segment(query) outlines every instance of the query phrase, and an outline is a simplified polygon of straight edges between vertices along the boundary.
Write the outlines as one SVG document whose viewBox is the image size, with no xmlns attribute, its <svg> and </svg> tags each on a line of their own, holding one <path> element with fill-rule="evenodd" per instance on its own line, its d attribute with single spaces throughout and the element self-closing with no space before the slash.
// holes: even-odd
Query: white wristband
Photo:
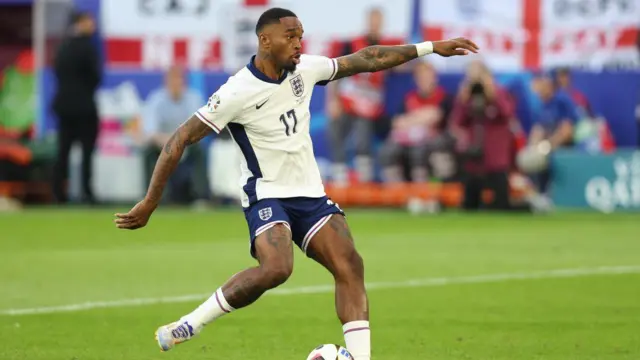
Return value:
<svg viewBox="0 0 640 360">
<path fill-rule="evenodd" d="M 432 54 L 434 49 L 433 44 L 432 42 L 428 41 L 427 42 L 423 42 L 415 45 L 417 49 L 417 53 L 419 57 L 427 55 Z"/>
</svg>

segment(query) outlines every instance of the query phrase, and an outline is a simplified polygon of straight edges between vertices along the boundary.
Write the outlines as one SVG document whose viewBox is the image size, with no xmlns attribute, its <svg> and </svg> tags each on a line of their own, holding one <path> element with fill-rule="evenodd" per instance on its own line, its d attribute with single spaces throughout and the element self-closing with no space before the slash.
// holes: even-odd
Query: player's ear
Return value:
<svg viewBox="0 0 640 360">
<path fill-rule="evenodd" d="M 259 42 L 263 47 L 267 47 L 269 46 L 271 42 L 270 38 L 267 33 L 262 32 L 258 34 Z"/>
</svg>

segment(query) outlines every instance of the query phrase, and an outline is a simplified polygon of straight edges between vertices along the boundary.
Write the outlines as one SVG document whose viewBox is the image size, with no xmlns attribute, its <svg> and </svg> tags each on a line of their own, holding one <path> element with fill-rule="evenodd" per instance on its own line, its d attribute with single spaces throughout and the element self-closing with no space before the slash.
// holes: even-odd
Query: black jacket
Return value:
<svg viewBox="0 0 640 360">
<path fill-rule="evenodd" d="M 57 81 L 57 90 L 53 102 L 53 109 L 60 117 L 61 122 L 65 121 L 64 117 L 89 117 L 97 119 L 97 108 L 94 98 L 95 93 L 100 83 L 102 73 L 97 51 L 89 36 L 71 36 L 64 40 L 58 48 L 54 62 L 54 70 Z"/>
</svg>

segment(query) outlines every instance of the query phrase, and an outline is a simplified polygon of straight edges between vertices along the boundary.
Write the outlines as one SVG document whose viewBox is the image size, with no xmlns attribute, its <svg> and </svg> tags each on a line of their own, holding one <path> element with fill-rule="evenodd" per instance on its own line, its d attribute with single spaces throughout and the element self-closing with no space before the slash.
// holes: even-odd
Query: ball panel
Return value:
<svg viewBox="0 0 640 360">
<path fill-rule="evenodd" d="M 317 347 L 313 350 L 311 352 L 307 358 L 307 360 L 354 360 L 353 356 L 350 353 L 346 348 L 340 345 L 336 344 L 324 344 Z"/>
</svg>

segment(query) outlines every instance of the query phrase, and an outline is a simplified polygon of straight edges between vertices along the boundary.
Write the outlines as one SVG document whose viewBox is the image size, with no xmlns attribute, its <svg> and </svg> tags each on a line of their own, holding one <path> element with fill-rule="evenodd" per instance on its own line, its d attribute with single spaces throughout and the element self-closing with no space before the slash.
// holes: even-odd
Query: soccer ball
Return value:
<svg viewBox="0 0 640 360">
<path fill-rule="evenodd" d="M 516 161 L 518 167 L 524 174 L 535 174 L 543 171 L 547 169 L 551 150 L 550 144 L 547 142 L 542 142 L 542 143 L 524 148 L 517 154 Z"/>
<path fill-rule="evenodd" d="M 311 352 L 307 358 L 307 360 L 354 360 L 353 356 L 350 353 L 347 349 L 339 345 L 331 344 L 325 344 L 317 347 L 313 350 Z"/>
</svg>

